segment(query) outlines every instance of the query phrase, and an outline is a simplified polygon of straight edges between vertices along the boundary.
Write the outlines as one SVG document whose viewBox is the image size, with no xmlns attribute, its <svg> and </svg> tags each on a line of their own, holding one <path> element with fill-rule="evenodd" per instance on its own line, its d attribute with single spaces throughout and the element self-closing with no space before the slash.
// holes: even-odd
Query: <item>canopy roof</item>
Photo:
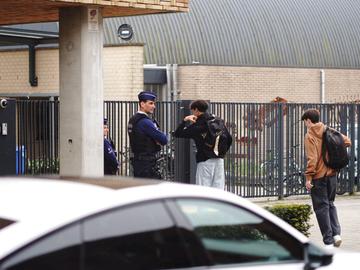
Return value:
<svg viewBox="0 0 360 270">
<path fill-rule="evenodd" d="M 127 16 L 171 12 L 188 12 L 188 0 L 15 0 L 0 0 L 0 25 L 18 24 L 23 23 L 39 22 L 58 21 L 58 12 L 59 8 L 64 7 L 87 5 L 91 5 L 103 7 L 103 17 Z"/>
</svg>

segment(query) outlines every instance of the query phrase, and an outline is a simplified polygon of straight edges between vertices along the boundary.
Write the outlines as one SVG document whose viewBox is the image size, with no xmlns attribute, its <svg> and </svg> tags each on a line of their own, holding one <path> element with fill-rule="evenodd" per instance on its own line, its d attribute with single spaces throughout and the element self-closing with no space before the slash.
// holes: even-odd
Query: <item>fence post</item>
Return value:
<svg viewBox="0 0 360 270">
<path fill-rule="evenodd" d="M 360 137 L 360 106 L 358 103 L 356 106 L 357 119 L 356 126 L 355 124 L 356 130 L 355 137 L 353 142 L 355 146 L 355 156 L 357 160 L 356 163 L 356 169 L 355 167 L 356 172 L 356 176 L 355 182 L 356 180 L 357 189 L 354 191 L 360 191 L 360 183 L 359 179 L 360 165 L 360 159 L 359 161 L 360 155 L 360 149 L 359 145 Z"/>
<path fill-rule="evenodd" d="M 284 195 L 283 182 L 284 173 L 283 175 L 284 169 L 284 162 L 283 164 L 284 157 L 283 159 L 284 151 L 284 134 L 283 136 L 284 125 L 283 112 L 284 106 L 281 102 L 278 105 L 278 126 L 277 133 L 278 152 L 279 150 L 278 156 L 279 160 L 278 173 L 278 191 L 279 197 L 278 195 L 279 200 L 283 199 Z"/>
<path fill-rule="evenodd" d="M 184 183 L 195 184 L 196 161 L 195 159 L 194 142 L 189 139 L 176 139 L 175 148 L 175 181 Z M 190 106 L 191 100 L 182 100 L 177 103 L 178 108 L 177 113 L 178 124 L 183 120 L 185 116 L 191 114 L 189 106 Z"/>
<path fill-rule="evenodd" d="M 352 142 L 351 147 L 350 156 L 349 173 L 348 178 L 349 176 L 349 187 L 348 185 L 349 190 L 348 190 L 350 194 L 353 194 L 354 192 L 355 169 L 355 143 L 354 145 L 355 137 L 355 104 L 351 104 L 350 107 L 349 118 L 350 116 L 349 122 L 350 120 L 350 134 L 347 134 L 347 136 L 351 135 L 350 136 Z"/>
</svg>

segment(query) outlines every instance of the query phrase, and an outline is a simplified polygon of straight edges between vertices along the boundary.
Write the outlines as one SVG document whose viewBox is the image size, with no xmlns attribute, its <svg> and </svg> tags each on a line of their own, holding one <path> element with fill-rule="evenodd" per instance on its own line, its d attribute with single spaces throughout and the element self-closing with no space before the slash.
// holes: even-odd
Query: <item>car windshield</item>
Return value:
<svg viewBox="0 0 360 270">
<path fill-rule="evenodd" d="M 15 222 L 15 221 L 10 220 L 3 218 L 0 217 L 0 230 L 1 230 L 11 224 Z"/>
</svg>

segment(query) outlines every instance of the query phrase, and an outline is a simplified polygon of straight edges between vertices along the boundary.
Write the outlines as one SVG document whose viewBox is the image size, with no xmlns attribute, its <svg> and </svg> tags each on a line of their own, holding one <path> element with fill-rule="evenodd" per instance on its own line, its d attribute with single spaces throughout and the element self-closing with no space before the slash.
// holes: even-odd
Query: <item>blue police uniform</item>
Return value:
<svg viewBox="0 0 360 270">
<path fill-rule="evenodd" d="M 161 175 L 158 171 L 156 164 L 157 154 L 161 149 L 161 145 L 167 144 L 167 135 L 160 131 L 158 123 L 147 115 L 146 113 L 139 111 L 129 120 L 128 127 L 128 131 L 130 142 L 131 150 L 133 154 L 131 161 L 134 173 L 134 177 L 161 179 Z M 138 96 L 140 100 L 150 100 L 155 101 L 156 96 L 155 93 L 143 91 Z"/>
<path fill-rule="evenodd" d="M 104 175 L 116 175 L 117 171 L 118 171 L 119 163 L 117 159 L 116 154 L 115 147 L 112 141 L 104 137 Z M 107 125 L 107 119 L 104 119 L 104 125 Z"/>
</svg>

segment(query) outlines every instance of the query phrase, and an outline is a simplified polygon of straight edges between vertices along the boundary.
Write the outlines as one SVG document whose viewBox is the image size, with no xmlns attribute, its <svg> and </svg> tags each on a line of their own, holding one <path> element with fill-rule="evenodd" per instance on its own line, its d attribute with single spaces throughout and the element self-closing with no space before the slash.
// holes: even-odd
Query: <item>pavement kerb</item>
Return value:
<svg viewBox="0 0 360 270">
<path fill-rule="evenodd" d="M 347 194 L 343 195 L 337 195 L 335 201 L 342 230 L 341 234 L 343 241 L 341 248 L 343 250 L 355 251 L 360 252 L 359 230 L 360 224 L 360 215 L 358 215 L 360 208 L 360 191 L 352 195 Z M 270 198 L 249 198 L 249 200 L 261 207 L 285 204 L 307 204 L 312 206 L 310 195 L 291 196 L 279 201 L 276 197 Z M 322 237 L 315 215 L 314 211 L 312 211 L 309 224 L 311 226 L 309 230 L 310 235 L 309 239 L 320 246 L 323 246 Z"/>
<path fill-rule="evenodd" d="M 261 206 L 267 206 L 281 204 L 302 204 L 306 203 L 311 205 L 311 200 L 310 195 L 299 195 L 297 196 L 292 196 L 286 197 L 280 200 L 276 197 L 269 197 L 253 198 L 249 198 L 247 199 L 254 203 Z M 360 192 L 358 192 L 351 195 L 347 194 L 341 195 L 337 195 L 335 199 L 335 205 L 337 200 L 360 200 Z"/>
</svg>

